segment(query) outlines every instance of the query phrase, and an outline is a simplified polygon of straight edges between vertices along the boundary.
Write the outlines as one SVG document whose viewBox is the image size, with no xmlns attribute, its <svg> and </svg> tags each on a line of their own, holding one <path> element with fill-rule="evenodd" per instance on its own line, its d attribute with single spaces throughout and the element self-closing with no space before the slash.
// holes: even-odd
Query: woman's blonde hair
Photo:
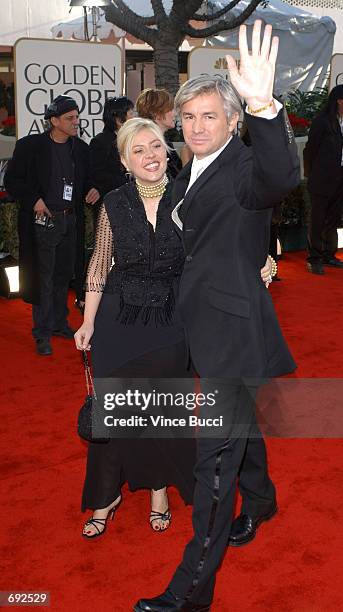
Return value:
<svg viewBox="0 0 343 612">
<path fill-rule="evenodd" d="M 137 117 L 128 120 L 121 126 L 117 134 L 117 145 L 120 156 L 126 160 L 128 160 L 132 147 L 133 140 L 139 132 L 145 129 L 150 130 L 163 145 L 167 152 L 170 150 L 165 141 L 162 131 L 156 123 L 149 119 Z"/>
</svg>

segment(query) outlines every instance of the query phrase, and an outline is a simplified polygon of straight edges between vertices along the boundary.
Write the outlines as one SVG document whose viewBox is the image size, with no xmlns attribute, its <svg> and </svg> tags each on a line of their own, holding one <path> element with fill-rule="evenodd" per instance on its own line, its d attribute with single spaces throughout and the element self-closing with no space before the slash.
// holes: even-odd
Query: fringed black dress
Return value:
<svg viewBox="0 0 343 612">
<path fill-rule="evenodd" d="M 129 183 L 107 194 L 99 214 L 94 252 L 88 268 L 86 290 L 103 292 L 95 321 L 95 331 L 91 340 L 94 377 L 139 378 L 185 378 L 191 375 L 187 367 L 188 354 L 183 331 L 176 307 L 179 280 L 184 261 L 182 245 L 171 220 L 170 183 L 159 204 L 155 231 L 147 219 L 143 203 L 133 183 Z M 119 495 L 121 486 L 126 480 L 131 490 L 145 488 L 158 490 L 168 485 L 176 486 L 186 503 L 191 503 L 193 494 L 193 467 L 195 459 L 195 445 L 193 440 L 155 439 L 111 439 L 107 444 L 90 443 L 81 510 L 107 507 Z"/>
</svg>

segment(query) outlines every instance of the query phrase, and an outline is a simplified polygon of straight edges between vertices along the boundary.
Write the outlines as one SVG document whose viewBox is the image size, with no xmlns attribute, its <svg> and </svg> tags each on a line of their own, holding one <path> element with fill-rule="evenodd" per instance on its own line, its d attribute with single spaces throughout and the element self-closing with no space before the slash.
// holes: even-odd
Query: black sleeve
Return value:
<svg viewBox="0 0 343 612">
<path fill-rule="evenodd" d="M 93 138 L 90 144 L 90 170 L 93 183 L 99 191 L 102 198 L 109 192 L 120 186 L 126 182 L 124 168 L 121 163 L 118 155 L 118 159 L 116 158 L 115 153 L 111 146 L 97 138 Z"/>
<path fill-rule="evenodd" d="M 282 108 L 274 119 L 267 119 L 245 114 L 247 124 L 252 144 L 251 148 L 244 148 L 236 173 L 239 173 L 239 179 L 237 183 L 238 194 L 241 205 L 245 208 L 255 210 L 274 207 L 291 191 L 300 183 L 300 165 L 294 135 L 287 116 Z"/>
<path fill-rule="evenodd" d="M 91 173 L 90 158 L 90 148 L 86 143 L 82 142 L 83 148 L 82 155 L 83 153 L 84 173 L 84 183 L 82 187 L 83 195 L 83 199 L 92 187 L 94 187 L 98 189 L 97 185 L 93 182 Z"/>
<path fill-rule="evenodd" d="M 319 117 L 313 121 L 308 135 L 308 140 L 305 146 L 304 151 L 304 158 L 305 176 L 309 176 L 314 161 L 317 155 L 324 135 L 326 130 L 325 121 L 320 117 Z"/>
<path fill-rule="evenodd" d="M 13 156 L 8 165 L 4 178 L 4 184 L 6 189 L 12 197 L 18 200 L 25 201 L 25 206 L 32 209 L 39 198 L 43 197 L 41 193 L 37 190 L 33 190 L 33 179 L 29 177 L 30 159 L 33 153 L 32 148 L 33 144 L 31 147 L 25 138 L 17 141 L 13 155 Z"/>
<path fill-rule="evenodd" d="M 167 140 L 167 145 L 169 146 L 171 150 L 169 151 L 167 156 L 168 158 L 168 163 L 167 167 L 168 173 L 171 177 L 171 178 L 175 178 L 182 168 L 182 162 L 177 152 L 174 148 L 172 142 L 168 141 Z"/>
</svg>

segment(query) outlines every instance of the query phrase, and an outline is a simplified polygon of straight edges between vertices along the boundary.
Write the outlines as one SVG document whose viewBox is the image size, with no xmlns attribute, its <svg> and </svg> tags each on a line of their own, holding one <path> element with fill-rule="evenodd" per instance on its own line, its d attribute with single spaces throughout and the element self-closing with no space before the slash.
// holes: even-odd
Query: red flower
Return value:
<svg viewBox="0 0 343 612">
<path fill-rule="evenodd" d="M 7 119 L 3 120 L 2 122 L 3 126 L 8 127 L 16 126 L 15 125 L 16 123 L 15 116 L 8 116 Z"/>
<path fill-rule="evenodd" d="M 291 124 L 293 128 L 300 128 L 304 129 L 310 126 L 310 121 L 304 118 L 298 116 L 292 113 L 291 112 L 288 116 Z"/>
</svg>

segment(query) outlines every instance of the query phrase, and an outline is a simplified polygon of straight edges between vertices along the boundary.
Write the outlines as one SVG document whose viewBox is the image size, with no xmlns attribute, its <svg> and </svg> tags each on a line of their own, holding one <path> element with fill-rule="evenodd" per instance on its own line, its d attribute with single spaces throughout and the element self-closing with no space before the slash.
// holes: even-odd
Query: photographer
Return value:
<svg viewBox="0 0 343 612">
<path fill-rule="evenodd" d="M 89 182 L 89 146 L 77 137 L 79 125 L 79 110 L 74 98 L 60 95 L 54 100 L 45 112 L 45 118 L 49 123 L 49 129 L 43 134 L 32 135 L 19 139 L 5 176 L 6 189 L 20 204 L 18 223 L 20 283 L 22 299 L 32 304 L 33 324 L 32 332 L 39 355 L 52 355 L 50 340 L 53 335 L 71 339 L 74 333 L 67 321 L 68 310 L 67 303 L 69 283 L 75 272 L 76 284 L 81 285 L 84 265 L 84 216 L 83 201 L 94 205 L 99 198 L 99 193 Z"/>
</svg>

